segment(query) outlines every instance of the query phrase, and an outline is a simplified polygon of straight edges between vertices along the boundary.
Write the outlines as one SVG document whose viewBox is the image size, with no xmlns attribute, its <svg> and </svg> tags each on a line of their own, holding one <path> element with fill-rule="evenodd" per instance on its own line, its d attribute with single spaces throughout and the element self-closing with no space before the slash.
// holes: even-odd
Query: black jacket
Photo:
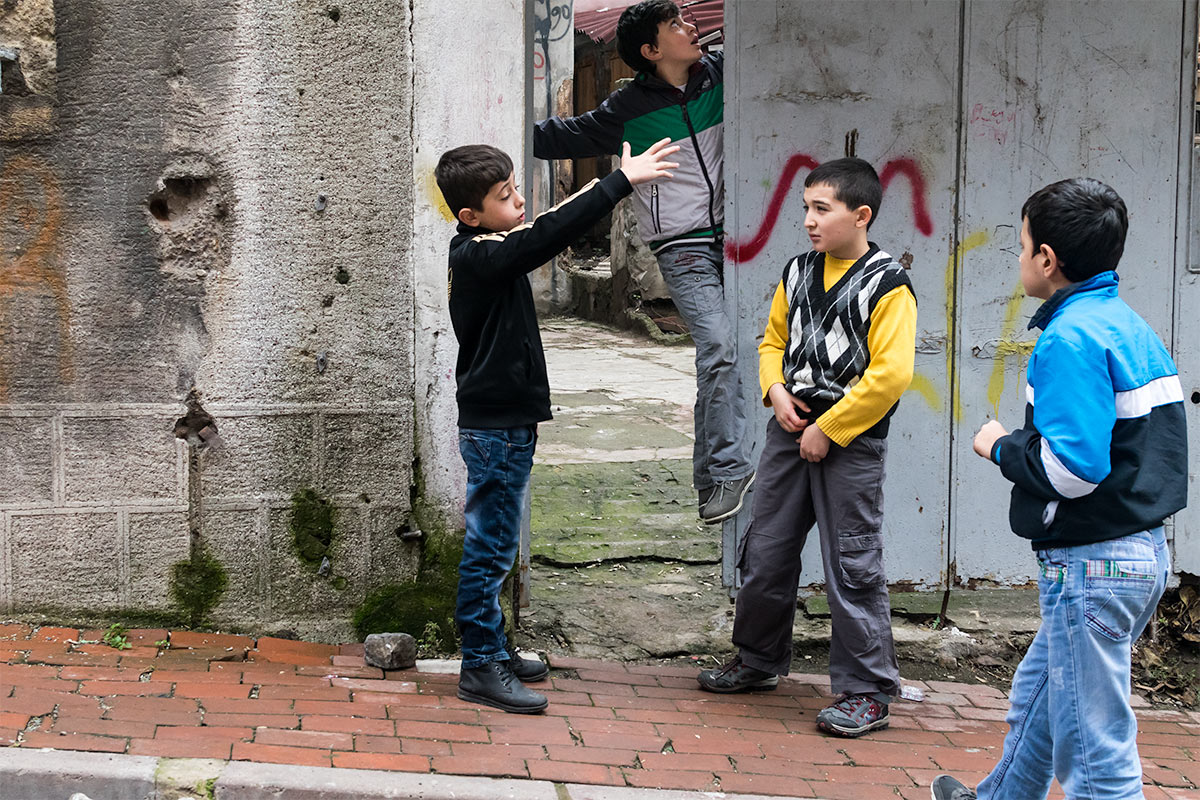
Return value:
<svg viewBox="0 0 1200 800">
<path fill-rule="evenodd" d="M 620 170 L 594 182 L 530 222 L 507 232 L 495 232 L 460 224 L 450 245 L 448 279 L 449 310 L 459 349 L 456 371 L 459 426 L 477 428 L 510 428 L 551 419 L 547 373 L 528 274 L 554 257 L 581 236 L 633 189 Z"/>
</svg>

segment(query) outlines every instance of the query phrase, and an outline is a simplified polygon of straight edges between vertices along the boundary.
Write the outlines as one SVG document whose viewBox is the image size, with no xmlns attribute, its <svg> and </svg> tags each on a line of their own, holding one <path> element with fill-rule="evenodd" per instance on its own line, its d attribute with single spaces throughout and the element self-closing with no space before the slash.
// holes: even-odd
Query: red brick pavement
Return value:
<svg viewBox="0 0 1200 800">
<path fill-rule="evenodd" d="M 815 731 L 814 714 L 828 703 L 828 680 L 820 675 L 791 675 L 775 692 L 719 697 L 696 690 L 694 669 L 552 657 L 552 678 L 536 687 L 551 699 L 547 713 L 536 716 L 511 715 L 459 701 L 455 696 L 457 676 L 412 671 L 389 673 L 363 665 L 361 645 L 336 646 L 276 639 L 162 630 L 131 631 L 129 651 L 83 642 L 100 639 L 101 632 L 0 623 L 0 744 L 171 757 L 197 757 L 325 766 L 524 778 L 553 781 L 839 799 L 893 797 L 926 800 L 930 779 L 945 770 L 970 783 L 982 778 L 998 758 L 1007 704 L 1003 693 L 985 685 L 912 681 L 927 694 L 925 703 L 894 702 L 891 727 L 857 740 L 833 739 Z M 1146 708 L 1137 708 L 1147 800 L 1200 800 L 1200 713 Z M 154 644 L 169 638 L 169 650 Z"/>
</svg>

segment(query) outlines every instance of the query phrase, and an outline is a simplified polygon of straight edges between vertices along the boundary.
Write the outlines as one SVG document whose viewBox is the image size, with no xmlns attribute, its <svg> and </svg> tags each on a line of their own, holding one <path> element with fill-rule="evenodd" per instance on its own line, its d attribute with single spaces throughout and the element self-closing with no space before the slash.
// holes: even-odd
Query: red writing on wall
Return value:
<svg viewBox="0 0 1200 800">
<path fill-rule="evenodd" d="M 769 241 L 798 172 L 802 169 L 813 170 L 819 163 L 810 155 L 799 153 L 789 157 L 782 170 L 766 209 L 763 219 L 754 235 L 745 241 L 727 241 L 725 250 L 727 258 L 734 263 L 744 263 L 753 259 L 759 254 Z M 913 217 L 915 227 L 922 235 L 929 236 L 933 233 L 933 223 L 927 208 L 925 180 L 916 162 L 909 158 L 899 158 L 888 162 L 879 174 L 881 183 L 885 191 L 896 174 L 902 174 L 907 178 L 910 186 Z"/>
<path fill-rule="evenodd" d="M 1001 108 L 988 107 L 981 103 L 977 103 L 972 106 L 968 119 L 968 126 L 977 137 L 991 138 L 1001 145 L 1005 144 L 1009 133 L 1015 129 L 1016 112 Z"/>
</svg>

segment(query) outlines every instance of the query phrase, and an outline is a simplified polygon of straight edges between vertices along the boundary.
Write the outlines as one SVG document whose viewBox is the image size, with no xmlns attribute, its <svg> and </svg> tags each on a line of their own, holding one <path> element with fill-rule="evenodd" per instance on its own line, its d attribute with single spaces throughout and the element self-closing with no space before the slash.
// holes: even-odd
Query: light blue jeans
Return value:
<svg viewBox="0 0 1200 800">
<path fill-rule="evenodd" d="M 1154 614 L 1171 567 L 1163 528 L 1158 528 L 1095 544 L 1038 551 L 1041 627 L 1014 675 L 1002 759 L 978 788 L 979 800 L 1043 800 L 1056 776 L 1068 800 L 1142 800 L 1142 769 L 1136 747 L 1136 721 L 1130 705 L 1131 646 Z"/>
<path fill-rule="evenodd" d="M 676 308 L 688 326 L 696 348 L 695 360 L 697 392 L 694 414 L 693 484 L 697 490 L 707 489 L 718 483 L 741 479 L 754 470 L 745 450 L 745 403 L 738 369 L 736 340 L 723 288 L 723 254 L 720 244 L 701 243 L 669 247 L 657 255 L 658 264 Z"/>
<path fill-rule="evenodd" d="M 535 425 L 498 429 L 460 428 L 459 437 L 460 452 L 467 468 L 464 541 L 460 567 L 455 620 L 461 635 L 462 669 L 472 669 L 499 660 L 508 660 L 503 616 L 499 602 L 499 593 L 504 580 L 512 568 L 518 550 L 525 495 L 528 490 L 537 436 Z"/>
</svg>

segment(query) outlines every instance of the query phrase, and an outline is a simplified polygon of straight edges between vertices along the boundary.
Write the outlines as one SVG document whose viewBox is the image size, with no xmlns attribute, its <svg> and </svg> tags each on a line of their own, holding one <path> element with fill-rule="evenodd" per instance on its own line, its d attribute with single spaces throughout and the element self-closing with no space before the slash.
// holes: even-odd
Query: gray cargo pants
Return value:
<svg viewBox="0 0 1200 800">
<path fill-rule="evenodd" d="M 723 289 L 723 253 L 720 245 L 704 243 L 671 247 L 657 255 L 658 264 L 676 308 L 688 326 L 695 344 L 697 392 L 694 414 L 693 484 L 697 490 L 707 489 L 718 483 L 742 479 L 753 470 L 745 450 L 745 405 L 737 363 L 736 343 Z"/>
<path fill-rule="evenodd" d="M 784 432 L 773 417 L 769 421 L 755 486 L 752 518 L 742 542 L 739 564 L 743 582 L 737 597 L 733 641 L 746 665 L 775 674 L 788 673 L 792 654 L 792 634 L 802 549 L 813 524 L 817 525 L 831 616 L 830 676 L 833 693 L 898 695 L 901 686 L 891 627 L 889 599 L 882 558 L 882 488 L 887 439 L 859 437 L 844 448 L 832 443 L 827 458 L 814 464 L 802 459 L 796 435 Z"/>
</svg>

